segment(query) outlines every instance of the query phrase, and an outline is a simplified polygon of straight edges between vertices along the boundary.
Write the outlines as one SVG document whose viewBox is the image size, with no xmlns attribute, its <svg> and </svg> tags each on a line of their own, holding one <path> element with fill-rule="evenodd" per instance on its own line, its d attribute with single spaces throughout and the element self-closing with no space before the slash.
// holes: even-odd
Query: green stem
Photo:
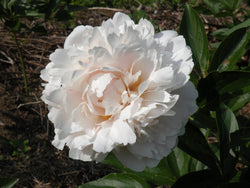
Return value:
<svg viewBox="0 0 250 188">
<path fill-rule="evenodd" d="M 17 47 L 20 60 L 22 69 L 22 71 L 24 78 L 25 92 L 27 96 L 29 95 L 28 91 L 28 87 L 27 80 L 26 72 L 24 64 L 22 51 L 21 49 L 15 33 L 14 34 L 14 40 Z"/>
</svg>

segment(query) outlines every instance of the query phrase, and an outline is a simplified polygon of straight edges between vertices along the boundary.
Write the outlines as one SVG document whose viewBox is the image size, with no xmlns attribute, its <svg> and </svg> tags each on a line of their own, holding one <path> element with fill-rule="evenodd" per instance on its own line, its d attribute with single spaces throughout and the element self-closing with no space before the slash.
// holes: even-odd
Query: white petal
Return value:
<svg viewBox="0 0 250 188">
<path fill-rule="evenodd" d="M 64 44 L 64 48 L 67 49 L 74 47 L 75 47 L 80 49 L 86 47 L 84 46 L 88 46 L 88 39 L 92 32 L 93 28 L 94 27 L 88 26 L 77 26 L 66 39 Z"/>
<path fill-rule="evenodd" d="M 158 32 L 160 33 L 155 34 L 155 40 L 159 43 L 164 46 L 166 46 L 171 39 L 176 37 L 177 36 L 177 32 L 175 31 L 169 30 L 165 30 L 167 31 Z"/>
<path fill-rule="evenodd" d="M 126 122 L 119 119 L 118 120 L 114 122 L 112 127 L 111 130 L 110 135 L 113 141 L 114 141 L 119 144 L 128 145 L 126 144 L 131 144 L 135 143 L 136 139 L 136 136 L 133 129 L 129 126 Z"/>
<path fill-rule="evenodd" d="M 112 151 L 115 145 L 114 141 L 112 140 L 110 136 L 111 126 L 105 126 L 107 127 L 103 127 L 99 130 L 93 143 L 93 149 L 94 151 L 99 152 L 106 153 Z"/>
<path fill-rule="evenodd" d="M 121 148 L 123 147 L 119 148 L 116 148 L 114 151 L 114 153 L 118 159 L 122 162 L 122 164 L 131 169 L 135 171 L 143 171 L 145 169 L 146 165 L 145 161 L 139 158 L 138 158 L 131 153 L 125 148 Z"/>
</svg>

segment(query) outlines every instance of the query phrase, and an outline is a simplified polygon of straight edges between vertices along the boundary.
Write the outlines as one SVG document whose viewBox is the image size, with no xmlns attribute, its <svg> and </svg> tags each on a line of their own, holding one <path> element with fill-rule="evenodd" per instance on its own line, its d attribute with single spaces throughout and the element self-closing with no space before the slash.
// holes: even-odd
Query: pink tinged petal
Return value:
<svg viewBox="0 0 250 188">
<path fill-rule="evenodd" d="M 171 95 L 167 92 L 162 90 L 159 91 L 152 91 L 144 92 L 142 96 L 144 99 L 144 101 L 161 102 L 166 103 L 170 101 L 170 99 Z"/>
<path fill-rule="evenodd" d="M 169 42 L 169 41 L 177 36 L 177 32 L 175 31 L 169 30 L 165 30 L 167 31 L 158 32 L 160 33 L 155 34 L 155 38 L 156 42 L 162 45 L 162 46 L 166 46 Z"/>
<path fill-rule="evenodd" d="M 142 58 L 142 59 L 137 60 L 133 65 L 132 72 L 134 74 L 138 72 L 142 72 L 141 73 L 140 77 L 141 81 L 146 81 L 149 77 L 152 72 L 153 72 L 155 65 L 153 61 L 150 61 Z"/>
<path fill-rule="evenodd" d="M 115 76 L 109 73 L 103 74 L 100 73 L 95 75 L 91 78 L 92 82 L 91 80 L 91 86 L 90 90 L 94 93 L 96 93 L 96 96 L 100 98 L 101 97 L 103 96 L 103 93 L 107 86 L 111 82 L 114 77 Z"/>
<path fill-rule="evenodd" d="M 142 98 L 138 98 L 134 100 L 127 106 L 121 111 L 119 119 L 120 118 L 122 120 L 128 120 L 141 108 L 141 104 L 143 99 Z"/>
</svg>

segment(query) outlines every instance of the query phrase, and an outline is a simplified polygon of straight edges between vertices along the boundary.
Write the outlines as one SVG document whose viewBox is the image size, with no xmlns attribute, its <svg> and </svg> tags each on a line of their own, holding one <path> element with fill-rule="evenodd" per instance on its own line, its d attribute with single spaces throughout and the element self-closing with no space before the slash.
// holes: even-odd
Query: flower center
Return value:
<svg viewBox="0 0 250 188">
<path fill-rule="evenodd" d="M 113 115 L 120 112 L 124 107 L 127 103 L 129 98 L 127 88 L 122 78 L 112 73 L 108 73 L 98 72 L 100 73 L 93 74 L 89 79 L 89 88 L 87 94 L 88 105 L 91 111 L 100 116 L 104 119 L 108 119 Z"/>
</svg>

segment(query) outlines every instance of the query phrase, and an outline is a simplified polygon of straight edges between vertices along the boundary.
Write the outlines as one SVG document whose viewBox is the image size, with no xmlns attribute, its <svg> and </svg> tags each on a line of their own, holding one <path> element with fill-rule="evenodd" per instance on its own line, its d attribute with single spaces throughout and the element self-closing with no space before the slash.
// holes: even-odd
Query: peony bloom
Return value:
<svg viewBox="0 0 250 188">
<path fill-rule="evenodd" d="M 178 136 L 184 133 L 186 123 L 190 115 L 196 111 L 197 107 L 195 103 L 197 92 L 189 79 L 189 75 L 193 67 L 193 63 L 191 55 L 191 50 L 187 47 L 183 36 L 178 36 L 175 31 L 165 31 L 155 34 L 152 24 L 145 19 L 141 19 L 137 25 L 126 15 L 122 13 L 116 13 L 113 18 L 103 22 L 100 27 L 84 26 L 77 26 L 66 40 L 63 49 L 57 49 L 50 57 L 51 61 L 41 73 L 41 78 L 47 82 L 41 99 L 48 105 L 49 111 L 48 117 L 55 124 L 55 137 L 52 144 L 60 150 L 66 145 L 70 148 L 69 156 L 74 159 L 79 159 L 85 161 L 102 161 L 111 150 L 121 162 L 127 167 L 137 171 L 143 171 L 146 166 L 153 167 L 176 146 Z"/>
</svg>

